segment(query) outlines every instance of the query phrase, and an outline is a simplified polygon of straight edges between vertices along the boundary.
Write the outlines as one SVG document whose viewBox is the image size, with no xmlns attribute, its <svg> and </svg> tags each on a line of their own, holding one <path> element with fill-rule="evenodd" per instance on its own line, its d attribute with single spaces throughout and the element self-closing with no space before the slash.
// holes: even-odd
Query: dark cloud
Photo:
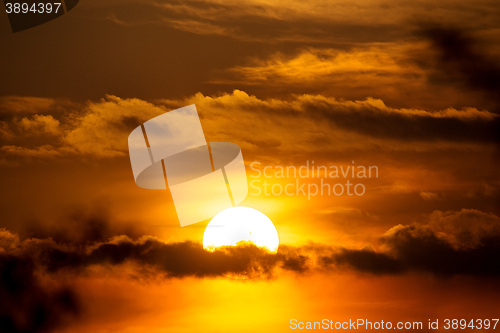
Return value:
<svg viewBox="0 0 500 333">
<path fill-rule="evenodd" d="M 275 255 L 249 244 L 217 250 L 213 252 L 204 251 L 201 244 L 189 241 L 176 243 L 166 243 L 154 237 L 146 236 L 134 240 L 126 236 L 117 236 L 106 241 L 90 242 L 84 245 L 80 243 L 59 243 L 50 238 L 19 241 L 16 235 L 4 231 L 0 240 L 0 245 L 9 253 L 21 253 L 28 258 L 32 258 L 45 272 L 80 272 L 93 265 L 111 268 L 125 264 L 170 278 L 180 278 L 189 276 L 202 278 L 230 275 L 269 278 L 279 275 L 279 271 L 288 271 L 300 274 L 317 271 L 336 271 L 351 270 L 362 273 L 379 274 L 399 274 L 412 271 L 423 272 L 441 276 L 457 275 L 488 276 L 500 276 L 500 267 L 495 264 L 500 254 L 500 219 L 495 215 L 473 210 L 464 209 L 457 212 L 436 212 L 432 214 L 428 224 L 399 225 L 389 230 L 380 240 L 385 251 L 376 251 L 371 248 L 355 249 L 337 248 L 316 244 L 301 247 L 281 246 L 279 253 Z"/>
<path fill-rule="evenodd" d="M 282 246 L 278 255 L 281 262 L 281 266 L 283 269 L 299 273 L 305 273 L 310 269 L 311 261 L 310 257 L 305 253 L 301 253 L 292 247 L 284 247 Z"/>
<path fill-rule="evenodd" d="M 477 247 L 465 249 L 459 248 L 455 248 L 445 239 L 439 237 L 429 229 L 416 225 L 402 227 L 393 234 L 384 240 L 390 247 L 395 258 L 405 269 L 426 272 L 438 275 L 453 275 L 462 274 L 467 275 L 500 276 L 500 266 L 496 263 L 500 255 L 500 237 L 496 236 L 487 236 L 481 239 L 481 243 Z"/>
<path fill-rule="evenodd" d="M 329 256 L 325 256 L 321 258 L 322 263 L 330 267 L 348 268 L 354 271 L 379 275 L 384 274 L 397 274 L 414 271 L 431 274 L 437 276 L 468 275 L 473 276 L 500 276 L 500 268 L 497 264 L 500 253 L 500 237 L 488 237 L 482 240 L 482 244 L 472 249 L 456 249 L 448 242 L 429 231 L 416 235 L 416 226 L 406 226 L 384 240 L 391 250 L 387 253 L 364 249 L 360 250 L 342 250 Z"/>
<path fill-rule="evenodd" d="M 179 243 L 165 243 L 149 236 L 135 242 L 127 238 L 100 244 L 92 250 L 85 252 L 52 246 L 46 246 L 35 254 L 39 260 L 50 273 L 63 270 L 80 269 L 93 265 L 113 266 L 128 263 L 133 263 L 155 269 L 159 274 L 163 274 L 168 278 L 179 278 L 188 276 L 201 277 L 214 277 L 228 275 L 234 275 L 251 277 L 258 276 L 268 278 L 273 276 L 273 272 L 276 267 L 281 267 L 285 270 L 303 272 L 307 270 L 306 257 L 293 253 L 282 253 L 275 255 L 251 245 L 238 246 L 212 252 L 205 251 L 201 244 L 188 241 Z"/>
<path fill-rule="evenodd" d="M 474 40 L 463 31 L 455 28 L 448 28 L 436 26 L 422 28 L 421 35 L 432 42 L 439 55 L 438 59 L 437 72 L 434 79 L 439 80 L 446 80 L 450 83 L 457 83 L 461 84 L 467 88 L 487 93 L 489 93 L 489 97 L 500 101 L 500 67 L 497 61 L 491 59 L 481 51 L 477 41 Z"/>
<path fill-rule="evenodd" d="M 456 212 L 441 212 L 437 211 L 431 214 L 429 223 L 425 224 L 399 225 L 392 229 L 380 239 L 387 249 L 385 252 L 376 252 L 370 249 L 354 250 L 344 250 L 322 258 L 323 263 L 330 265 L 338 265 L 351 268 L 357 271 L 378 274 L 392 274 L 413 271 L 423 272 L 441 276 L 460 275 L 485 276 L 500 276 L 500 267 L 496 263 L 500 254 L 500 220 L 498 216 L 471 209 L 463 209 Z"/>
<path fill-rule="evenodd" d="M 60 217 L 52 221 L 45 221 L 33 220 L 24 223 L 22 229 L 19 233 L 22 239 L 31 238 L 42 239 L 49 238 L 53 239 L 56 243 L 77 245 L 92 244 L 98 242 L 104 242 L 116 235 L 125 235 L 133 238 L 137 238 L 143 235 L 136 226 L 132 224 L 118 223 L 111 223 L 110 214 L 109 210 L 101 202 L 101 206 L 96 206 L 92 209 L 88 209 L 84 206 L 67 208 L 67 211 L 62 213 Z"/>
<path fill-rule="evenodd" d="M 74 292 L 67 288 L 60 288 L 55 290 L 45 287 L 40 283 L 35 275 L 36 266 L 32 258 L 5 254 L 0 254 L 0 329 L 2 333 L 26 333 L 49 332 L 63 324 L 68 319 L 78 314 L 80 310 L 80 305 Z"/>
<path fill-rule="evenodd" d="M 120 119 L 119 119 L 114 123 L 117 128 L 121 130 L 129 132 L 130 131 L 131 131 L 143 123 L 142 119 L 136 116 L 124 116 Z"/>
<path fill-rule="evenodd" d="M 463 142 L 498 142 L 499 138 L 497 132 L 498 120 L 481 118 L 470 119 L 449 116 L 439 117 L 431 113 L 413 114 L 402 110 L 398 112 L 392 112 L 386 109 L 368 105 L 360 105 L 356 107 L 345 105 L 329 105 L 325 103 L 315 103 L 309 100 L 304 106 L 311 116 L 329 121 L 339 128 L 354 131 L 368 136 L 406 141 L 432 141 L 441 140 Z"/>
<path fill-rule="evenodd" d="M 267 278 L 273 277 L 278 269 L 295 272 L 300 274 L 316 270 L 340 270 L 351 269 L 362 273 L 383 274 L 397 274 L 410 271 L 419 271 L 439 275 L 500 275 L 500 268 L 495 263 L 500 254 L 500 237 L 496 235 L 487 235 L 482 237 L 476 246 L 465 248 L 457 248 L 444 237 L 438 235 L 427 226 L 413 225 L 396 228 L 390 235 L 384 236 L 381 240 L 389 249 L 384 252 L 377 252 L 371 249 L 362 249 L 326 248 L 319 246 L 297 247 L 283 247 L 276 256 L 251 245 L 239 246 L 213 252 L 204 251 L 201 244 L 192 242 L 166 243 L 154 238 L 148 237 L 135 241 L 125 238 L 100 244 L 90 251 L 82 252 L 50 245 L 37 254 L 40 261 L 51 272 L 68 269 L 79 269 L 92 265 L 118 265 L 129 262 L 150 267 L 169 278 L 190 276 L 199 277 L 215 277 L 225 275 L 256 276 Z"/>
<path fill-rule="evenodd" d="M 481 104 L 492 105 L 492 112 L 500 113 L 500 67 L 498 63 L 498 59 L 494 59 L 485 53 L 486 45 L 481 47 L 479 41 L 475 40 L 463 30 L 456 28 L 448 28 L 434 25 L 426 27 L 420 30 L 419 34 L 431 42 L 438 54 L 438 59 L 434 59 L 435 61 L 429 73 L 429 78 L 432 83 L 444 83 L 449 85 L 458 86 L 465 91 L 472 91 L 481 93 L 488 101 Z M 483 129 L 495 137 L 497 143 L 500 139 L 500 120 L 497 118 Z"/>
<path fill-rule="evenodd" d="M 42 276 L 58 276 L 88 273 L 97 274 L 102 270 L 108 274 L 114 270 L 123 277 L 124 269 L 130 277 L 199 278 L 234 277 L 261 278 L 268 279 L 287 273 L 299 274 L 352 272 L 361 274 L 390 275 L 418 272 L 442 277 L 458 275 L 500 278 L 500 267 L 497 263 L 500 252 L 500 218 L 496 215 L 470 209 L 460 211 L 434 212 L 426 224 L 398 225 L 389 230 L 380 240 L 381 250 L 376 251 L 370 247 L 359 249 L 336 248 L 319 244 L 311 244 L 299 247 L 282 245 L 276 255 L 249 244 L 221 249 L 211 252 L 205 251 L 200 243 L 188 241 L 175 243 L 166 243 L 156 237 L 144 236 L 135 240 L 123 235 L 100 241 L 106 233 L 106 221 L 101 221 L 90 235 L 95 241 L 84 243 L 66 238 L 59 242 L 51 238 L 28 238 L 24 240 L 4 229 L 0 230 L 0 326 L 3 332 L 47 332 L 63 325 L 81 312 L 75 292 L 65 287 L 49 287 L 38 279 Z"/>
<path fill-rule="evenodd" d="M 321 257 L 321 261 L 325 266 L 336 265 L 343 268 L 347 267 L 363 273 L 380 274 L 392 274 L 404 272 L 404 268 L 400 261 L 384 253 L 378 253 L 369 249 L 354 250 L 348 249 L 342 249 L 341 251 L 330 256 Z"/>
</svg>

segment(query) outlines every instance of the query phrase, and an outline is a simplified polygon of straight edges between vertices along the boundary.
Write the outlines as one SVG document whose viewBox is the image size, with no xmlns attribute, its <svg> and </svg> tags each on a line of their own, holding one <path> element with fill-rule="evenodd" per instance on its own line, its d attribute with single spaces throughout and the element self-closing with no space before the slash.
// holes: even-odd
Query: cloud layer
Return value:
<svg viewBox="0 0 500 333">
<path fill-rule="evenodd" d="M 0 325 L 8 333 L 49 331 L 67 324 L 81 313 L 82 307 L 78 292 L 70 287 L 55 281 L 69 281 L 79 276 L 92 277 L 118 277 L 126 279 L 156 281 L 165 279 L 204 278 L 275 279 L 286 276 L 346 274 L 365 275 L 400 275 L 408 273 L 424 274 L 444 278 L 460 275 L 471 278 L 500 277 L 500 269 L 497 263 L 500 252 L 500 218 L 493 214 L 471 209 L 463 209 L 459 211 L 435 211 L 428 218 L 426 222 L 395 226 L 379 237 L 378 242 L 361 248 L 347 248 L 315 243 L 299 246 L 281 245 L 278 254 L 271 254 L 250 244 L 220 249 L 213 252 L 205 251 L 200 243 L 190 241 L 178 242 L 166 242 L 156 237 L 144 236 L 133 239 L 127 236 L 115 236 L 105 240 L 99 236 L 94 237 L 94 241 L 81 242 L 68 238 L 56 241 L 51 238 L 22 238 L 4 229 L 0 229 Z M 95 229 L 108 230 L 105 222 L 95 225 Z"/>
<path fill-rule="evenodd" d="M 84 247 L 69 243 L 57 243 L 50 238 L 42 239 L 33 238 L 20 241 L 18 236 L 4 230 L 0 235 L 0 243 L 3 253 L 31 259 L 47 272 L 79 272 L 93 266 L 111 267 L 132 264 L 135 271 L 155 272 L 167 278 L 179 278 L 190 276 L 202 278 L 232 275 L 252 277 L 257 276 L 268 278 L 290 271 L 300 274 L 324 271 L 340 272 L 347 269 L 356 272 L 376 274 L 394 274 L 414 271 L 440 275 L 452 275 L 463 274 L 477 276 L 500 275 L 500 268 L 495 263 L 500 253 L 500 217 L 474 210 L 463 210 L 456 212 L 433 212 L 427 224 L 398 225 L 379 238 L 379 251 L 370 247 L 359 249 L 338 248 L 319 244 L 313 244 L 297 247 L 283 245 L 275 256 L 250 244 L 208 252 L 195 242 L 166 243 L 155 237 L 147 236 L 134 240 L 126 236 L 117 236 L 103 242 L 88 243 Z"/>
<path fill-rule="evenodd" d="M 367 142 L 379 145 L 387 144 L 387 140 L 402 147 L 408 142 L 441 142 L 473 144 L 496 144 L 498 140 L 496 129 L 499 117 L 493 113 L 470 108 L 459 110 L 450 108 L 435 112 L 413 109 L 399 109 L 386 106 L 383 101 L 370 98 L 359 101 L 346 101 L 319 95 L 307 95 L 295 96 L 291 99 L 260 99 L 238 90 L 232 93 L 214 97 L 205 96 L 200 93 L 185 99 L 175 100 L 161 100 L 158 105 L 137 99 L 122 99 L 111 95 L 98 102 L 91 102 L 80 106 L 80 110 L 71 118 L 48 114 L 22 117 L 12 116 L 10 121 L 3 121 L 4 144 L 0 149 L 6 155 L 45 156 L 73 156 L 77 155 L 101 157 L 127 156 L 127 138 L 130 131 L 141 123 L 168 110 L 190 104 L 197 105 L 208 138 L 219 140 L 229 137 L 245 144 L 244 148 L 252 150 L 256 147 L 281 147 L 283 153 L 292 148 L 310 152 L 319 148 L 317 142 L 322 141 L 321 150 L 333 143 L 344 148 L 354 144 L 352 137 L 363 140 L 364 150 Z M 307 124 L 308 132 L 300 131 Z M 231 117 L 227 118 L 227 112 L 231 112 Z M 253 119 L 249 126 L 248 119 Z M 16 141 L 24 144 L 16 145 Z"/>
</svg>

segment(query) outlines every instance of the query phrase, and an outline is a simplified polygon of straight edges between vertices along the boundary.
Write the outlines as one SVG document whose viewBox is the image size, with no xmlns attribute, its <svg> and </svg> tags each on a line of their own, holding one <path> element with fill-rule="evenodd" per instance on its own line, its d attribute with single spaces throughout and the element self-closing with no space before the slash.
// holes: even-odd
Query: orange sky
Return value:
<svg viewBox="0 0 500 333">
<path fill-rule="evenodd" d="M 169 1 L 81 1 L 71 12 L 49 23 L 13 34 L 4 15 L 0 15 L 0 175 L 2 187 L 0 205 L 0 268 L 5 274 L 0 279 L 0 323 L 7 332 L 288 332 L 290 318 L 302 321 L 364 319 L 401 321 L 488 318 L 497 316 L 500 230 L 498 159 L 500 97 L 500 70 L 499 7 L 495 1 L 389 1 L 369 0 L 341 1 L 252 1 L 226 2 L 211 0 Z M 261 172 L 265 166 L 348 166 L 378 166 L 378 177 L 325 179 L 328 183 L 362 182 L 367 190 L 363 196 L 250 195 L 240 204 L 263 211 L 275 224 L 282 244 L 278 256 L 270 257 L 251 247 L 217 255 L 205 254 L 199 246 L 208 220 L 181 229 L 169 191 L 140 189 L 134 182 L 127 149 L 128 134 L 139 124 L 165 112 L 195 103 L 207 141 L 234 142 L 241 147 L 249 180 L 285 185 L 289 183 L 320 184 L 321 179 L 265 178 L 250 167 L 255 162 Z M 260 277 L 239 280 L 226 277 L 232 273 L 256 273 Z M 45 309 L 40 323 L 33 320 L 36 307 Z M 21 276 L 18 290 L 9 284 L 11 276 Z"/>
</svg>

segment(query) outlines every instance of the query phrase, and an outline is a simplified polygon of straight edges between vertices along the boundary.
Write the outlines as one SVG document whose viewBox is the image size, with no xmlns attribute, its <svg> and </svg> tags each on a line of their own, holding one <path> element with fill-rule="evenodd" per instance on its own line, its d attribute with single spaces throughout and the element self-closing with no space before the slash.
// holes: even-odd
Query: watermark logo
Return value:
<svg viewBox="0 0 500 333">
<path fill-rule="evenodd" d="M 298 166 L 284 166 L 278 165 L 262 167 L 261 162 L 254 162 L 250 164 L 250 168 L 253 172 L 249 178 L 253 178 L 250 182 L 250 195 L 255 196 L 265 195 L 266 196 L 306 196 L 308 200 L 315 196 L 340 196 L 344 195 L 351 196 L 360 196 L 364 195 L 366 191 L 366 186 L 362 181 L 373 178 L 378 178 L 379 174 L 378 166 L 372 166 L 356 165 L 354 160 L 351 165 L 315 165 L 315 162 L 307 160 L 304 165 Z"/>
<path fill-rule="evenodd" d="M 204 134 L 195 105 L 189 105 L 166 113 L 149 120 L 133 130 L 128 139 L 129 152 L 134 178 L 137 185 L 146 189 L 170 189 L 177 214 L 181 226 L 193 224 L 212 217 L 227 208 L 233 207 L 245 199 L 248 193 L 248 187 L 244 161 L 239 146 L 233 143 L 225 142 L 206 142 Z"/>
</svg>

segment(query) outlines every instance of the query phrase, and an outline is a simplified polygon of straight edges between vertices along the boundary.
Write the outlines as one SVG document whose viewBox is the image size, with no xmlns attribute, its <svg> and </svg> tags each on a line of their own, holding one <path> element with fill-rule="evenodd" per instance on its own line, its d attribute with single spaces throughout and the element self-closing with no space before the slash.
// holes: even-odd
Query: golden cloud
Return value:
<svg viewBox="0 0 500 333">
<path fill-rule="evenodd" d="M 243 149 L 251 154 L 263 149 L 274 150 L 280 153 L 310 153 L 353 149 L 368 150 L 378 147 L 393 150 L 413 150 L 417 147 L 426 150 L 454 146 L 475 149 L 490 149 L 496 138 L 493 129 L 498 116 L 492 113 L 471 108 L 460 110 L 450 108 L 436 112 L 415 109 L 393 108 L 386 106 L 382 100 L 370 98 L 356 101 L 347 101 L 319 95 L 296 95 L 289 99 L 260 99 L 243 91 L 237 90 L 217 96 L 206 96 L 200 93 L 183 99 L 159 100 L 156 104 L 138 99 L 123 99 L 113 96 L 83 105 L 71 116 L 58 119 L 51 115 L 37 115 L 30 119 L 25 117 L 19 122 L 12 122 L 6 129 L 17 126 L 24 130 L 37 130 L 52 136 L 58 134 L 58 141 L 36 147 L 10 144 L 1 147 L 4 153 L 16 155 L 39 156 L 72 155 L 76 154 L 100 157 L 126 156 L 128 135 L 132 129 L 147 120 L 172 109 L 191 104 L 197 105 L 208 141 L 234 141 L 241 145 Z"/>
</svg>

